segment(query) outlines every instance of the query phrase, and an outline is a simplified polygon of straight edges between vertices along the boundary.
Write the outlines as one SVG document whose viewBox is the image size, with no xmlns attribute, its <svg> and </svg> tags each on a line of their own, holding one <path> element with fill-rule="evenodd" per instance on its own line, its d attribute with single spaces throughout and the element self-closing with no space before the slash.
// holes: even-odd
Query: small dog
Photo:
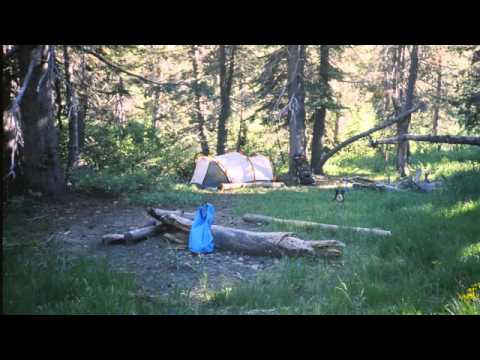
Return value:
<svg viewBox="0 0 480 360">
<path fill-rule="evenodd" d="M 341 189 L 336 189 L 335 191 L 335 195 L 334 200 L 338 202 L 343 202 L 345 198 L 345 190 Z"/>
</svg>

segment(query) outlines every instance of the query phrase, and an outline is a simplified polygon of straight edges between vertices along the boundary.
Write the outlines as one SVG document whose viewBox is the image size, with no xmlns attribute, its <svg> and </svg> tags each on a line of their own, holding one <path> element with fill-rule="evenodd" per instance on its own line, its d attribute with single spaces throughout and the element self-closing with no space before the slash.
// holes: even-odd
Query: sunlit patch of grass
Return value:
<svg viewBox="0 0 480 360">
<path fill-rule="evenodd" d="M 478 229 L 480 190 L 480 174 L 473 163 L 462 164 L 460 153 L 454 155 L 454 165 L 442 158 L 450 153 L 439 154 L 413 154 L 426 167 L 432 157 L 432 168 L 447 175 L 444 189 L 430 193 L 380 193 L 366 190 L 347 192 L 345 204 L 340 205 L 333 201 L 333 191 L 303 187 L 301 192 L 294 188 L 257 193 L 255 189 L 250 189 L 237 197 L 235 213 L 239 215 L 253 212 L 281 218 L 313 221 L 348 226 L 377 227 L 392 231 L 392 236 L 388 238 L 361 235 L 348 231 L 329 232 L 318 229 L 309 229 L 281 224 L 271 224 L 262 228 L 267 231 L 294 231 L 299 237 L 307 239 L 338 239 L 347 243 L 342 260 L 344 266 L 336 267 L 327 266 L 322 262 L 303 262 L 301 275 L 294 280 L 280 275 L 286 271 L 293 272 L 289 260 L 280 262 L 280 269 L 253 284 L 241 284 L 226 294 L 219 294 L 211 301 L 230 308 L 245 309 L 271 308 L 282 309 L 282 313 L 347 314 L 421 314 L 448 313 L 445 304 L 463 288 L 462 284 L 471 283 L 478 277 L 480 266 L 478 259 Z M 459 313 L 479 313 L 478 308 L 470 304 L 462 304 L 463 308 L 455 310 Z M 463 254 L 464 261 L 459 261 L 459 254 Z M 477 153 L 469 153 L 472 158 Z"/>
<path fill-rule="evenodd" d="M 480 242 L 477 242 L 477 243 L 467 246 L 463 249 L 461 253 L 461 257 L 462 261 L 467 261 L 473 259 L 479 261 L 480 259 Z"/>
<path fill-rule="evenodd" d="M 480 204 L 480 200 L 475 201 L 473 200 L 469 200 L 465 201 L 460 201 L 458 202 L 450 208 L 443 211 L 444 215 L 449 218 L 462 215 L 475 210 L 479 208 Z"/>
</svg>

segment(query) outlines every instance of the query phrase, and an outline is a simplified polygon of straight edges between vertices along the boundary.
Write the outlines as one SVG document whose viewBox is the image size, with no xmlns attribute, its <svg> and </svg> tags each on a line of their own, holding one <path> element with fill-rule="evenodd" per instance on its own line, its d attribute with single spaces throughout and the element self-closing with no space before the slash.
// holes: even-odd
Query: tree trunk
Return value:
<svg viewBox="0 0 480 360">
<path fill-rule="evenodd" d="M 315 110 L 312 142 L 311 155 L 311 166 L 315 174 L 323 174 L 323 168 L 320 161 L 323 150 L 323 146 L 322 142 L 325 130 L 325 126 L 326 108 L 322 107 Z"/>
<path fill-rule="evenodd" d="M 82 58 L 80 64 L 80 77 L 81 91 L 78 95 L 79 102 L 78 117 L 78 138 L 79 152 L 82 153 L 85 143 L 85 131 L 87 114 L 89 103 L 89 94 L 88 90 L 89 88 L 88 84 L 92 83 L 89 75 L 87 75 L 85 58 L 85 54 L 83 52 L 81 55 Z"/>
<path fill-rule="evenodd" d="M 220 78 L 220 95 L 221 105 L 220 114 L 218 122 L 217 143 L 217 155 L 225 154 L 225 144 L 226 146 L 228 132 L 227 125 L 228 118 L 230 117 L 231 111 L 230 97 L 233 78 L 235 55 L 235 46 L 228 47 L 224 45 L 220 45 L 219 50 Z M 226 56 L 229 51 L 230 57 Z"/>
<path fill-rule="evenodd" d="M 313 133 L 311 149 L 311 166 L 315 174 L 323 174 L 323 167 L 320 166 L 320 161 L 323 150 L 322 142 L 325 131 L 326 107 L 325 103 L 329 100 L 330 93 L 329 88 L 329 45 L 321 45 L 320 50 L 320 66 L 319 70 L 320 80 L 319 84 L 321 97 L 321 101 L 325 104 L 315 110 Z"/>
<path fill-rule="evenodd" d="M 394 144 L 410 140 L 413 141 L 421 141 L 435 143 L 462 144 L 471 145 L 475 145 L 480 146 L 480 137 L 470 136 L 464 136 L 442 135 L 426 135 L 406 134 L 402 134 L 404 135 L 378 140 L 373 143 L 376 144 Z"/>
<path fill-rule="evenodd" d="M 26 76 L 31 57 L 37 57 L 30 82 L 26 90 L 21 107 L 21 113 L 24 125 L 24 161 L 25 179 L 28 186 L 34 190 L 54 195 L 63 193 L 65 189 L 65 182 L 61 168 L 58 152 L 58 135 L 55 126 L 53 84 L 54 48 L 50 46 L 39 46 L 21 45 L 18 52 L 20 68 L 21 80 Z"/>
<path fill-rule="evenodd" d="M 85 96 L 81 95 L 83 96 L 79 96 L 79 105 L 77 122 L 78 124 L 78 141 L 79 153 L 82 153 L 85 143 L 85 126 L 86 116 L 88 108 L 88 99 L 86 95 Z"/>
<path fill-rule="evenodd" d="M 243 115 L 244 107 L 245 107 L 244 98 L 244 91 L 243 82 L 244 81 L 240 80 L 240 99 L 241 103 L 240 114 L 240 125 L 238 134 L 237 141 L 236 151 L 238 152 L 242 150 L 246 145 L 247 141 L 247 132 L 248 130 L 246 121 Z"/>
<path fill-rule="evenodd" d="M 406 100 L 403 109 L 404 111 L 412 107 L 418 68 L 418 46 L 413 44 L 411 51 L 409 76 L 406 94 Z M 397 151 L 397 167 L 400 177 L 404 177 L 408 175 L 408 167 L 409 145 L 408 141 L 403 141 L 398 144 Z M 411 117 L 410 113 L 403 121 L 397 124 L 397 136 L 401 136 L 408 133 Z"/>
<path fill-rule="evenodd" d="M 196 116 L 196 122 L 198 130 L 198 134 L 201 147 L 203 155 L 209 155 L 209 151 L 210 152 L 206 135 L 205 120 L 202 113 L 201 106 L 201 95 L 199 85 L 199 75 L 198 64 L 197 49 L 196 45 L 192 45 L 191 50 L 191 57 L 193 72 L 193 77 L 194 100 L 194 104 Z"/>
<path fill-rule="evenodd" d="M 305 54 L 305 45 L 288 45 L 288 86 L 289 108 L 288 114 L 289 118 L 289 176 L 293 179 L 296 175 L 296 164 L 294 159 L 297 155 L 305 157 L 305 115 L 304 100 L 305 96 L 303 74 L 304 74 Z"/>
<path fill-rule="evenodd" d="M 55 101 L 57 108 L 57 121 L 58 127 L 60 131 L 63 129 L 63 126 L 61 118 L 63 110 L 62 100 L 61 93 L 61 86 L 60 77 L 56 76 L 55 81 Z"/>
<path fill-rule="evenodd" d="M 441 93 L 442 87 L 441 89 L 442 81 L 442 59 L 440 54 L 438 57 L 437 81 L 436 86 L 436 98 L 434 102 L 433 126 L 432 131 L 432 132 L 434 136 L 438 135 L 439 116 L 441 97 Z"/>
<path fill-rule="evenodd" d="M 340 113 L 337 112 L 335 116 L 335 120 L 334 135 L 334 144 L 338 144 L 339 140 L 340 126 L 341 117 Z"/>
<path fill-rule="evenodd" d="M 158 115 L 159 113 L 159 92 L 158 90 L 154 90 L 153 98 L 152 111 L 152 127 L 155 128 L 157 127 L 157 121 L 159 117 Z"/>
<path fill-rule="evenodd" d="M 71 80 L 72 72 L 70 64 L 70 57 L 68 51 L 68 46 L 63 45 L 63 50 L 65 73 L 66 96 L 66 100 L 68 112 L 69 128 L 68 162 L 66 172 L 66 178 L 68 181 L 72 169 L 79 165 L 79 133 L 78 118 L 79 106 L 75 91 Z"/>
</svg>

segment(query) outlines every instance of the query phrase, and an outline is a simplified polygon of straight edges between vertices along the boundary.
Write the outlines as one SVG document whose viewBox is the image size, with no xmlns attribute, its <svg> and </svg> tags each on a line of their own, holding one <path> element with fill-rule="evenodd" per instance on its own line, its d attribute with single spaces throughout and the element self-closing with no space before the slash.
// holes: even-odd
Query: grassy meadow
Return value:
<svg viewBox="0 0 480 360">
<path fill-rule="evenodd" d="M 341 231 L 334 234 L 327 231 L 274 224 L 263 227 L 264 230 L 292 231 L 307 239 L 337 239 L 347 243 L 341 262 L 333 263 L 308 258 L 284 259 L 272 270 L 261 273 L 254 282 L 244 282 L 217 292 L 212 292 L 200 306 L 177 294 L 165 300 L 147 301 L 138 294 L 133 278 L 110 271 L 104 263 L 81 259 L 71 259 L 56 252 L 54 246 L 44 247 L 35 242 L 35 236 L 50 230 L 47 223 L 28 227 L 15 220 L 17 208 L 12 204 L 4 228 L 4 313 L 66 314 L 167 314 L 174 308 L 176 313 L 195 314 L 241 314 L 250 312 L 285 314 L 480 314 L 480 153 L 479 149 L 457 148 L 439 151 L 433 149 L 412 154 L 412 169 L 419 166 L 430 169 L 432 179 L 445 179 L 444 187 L 434 193 L 349 191 L 343 204 L 334 203 L 332 190 L 307 187 L 292 187 L 273 191 L 269 189 L 243 189 L 235 192 L 232 211 L 239 216 L 248 212 L 278 217 L 352 226 L 375 227 L 390 230 L 392 237 L 376 237 Z M 146 205 L 173 204 L 195 206 L 201 202 L 222 195 L 194 189 L 186 185 L 150 183 L 146 190 L 133 189 L 124 196 L 130 201 Z M 385 164 L 379 155 L 356 157 L 345 157 L 325 169 L 332 175 L 360 174 L 379 179 L 385 178 Z M 386 165 L 393 169 L 393 162 Z"/>
</svg>

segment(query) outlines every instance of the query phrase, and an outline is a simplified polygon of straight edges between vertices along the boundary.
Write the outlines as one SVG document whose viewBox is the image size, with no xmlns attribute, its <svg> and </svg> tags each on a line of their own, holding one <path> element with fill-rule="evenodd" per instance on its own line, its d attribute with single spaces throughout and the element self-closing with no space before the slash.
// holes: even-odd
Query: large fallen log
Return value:
<svg viewBox="0 0 480 360">
<path fill-rule="evenodd" d="M 222 191 L 235 190 L 233 189 L 246 188 L 258 187 L 271 188 L 281 188 L 286 186 L 285 183 L 281 182 L 253 182 L 249 183 L 225 183 L 220 185 L 219 188 Z"/>
<path fill-rule="evenodd" d="M 305 240 L 295 237 L 293 233 L 287 232 L 256 232 L 226 227 L 218 225 L 212 225 L 212 233 L 216 249 L 234 252 L 247 255 L 262 256 L 299 256 L 306 255 L 321 256 L 329 258 L 336 258 L 342 256 L 342 249 L 346 244 L 336 240 Z M 193 221 L 173 213 L 166 213 L 161 209 L 149 209 L 148 213 L 161 222 L 183 232 L 189 232 Z"/>
<path fill-rule="evenodd" d="M 395 137 L 391 137 L 377 140 L 372 142 L 372 145 L 375 146 L 378 144 L 394 144 L 408 140 L 413 141 L 420 141 L 434 143 L 461 144 L 472 145 L 480 146 L 480 137 L 476 136 L 465 136 L 443 135 L 436 135 L 438 136 L 430 135 L 405 134 Z"/>
<path fill-rule="evenodd" d="M 276 223 L 306 227 L 312 228 L 319 228 L 329 230 L 336 231 L 344 229 L 364 234 L 371 235 L 371 234 L 381 236 L 391 236 L 391 232 L 386 230 L 374 228 L 370 228 L 354 227 L 325 224 L 315 222 L 277 218 L 263 215 L 255 214 L 245 214 L 242 218 L 245 222 L 254 223 Z"/>
</svg>

